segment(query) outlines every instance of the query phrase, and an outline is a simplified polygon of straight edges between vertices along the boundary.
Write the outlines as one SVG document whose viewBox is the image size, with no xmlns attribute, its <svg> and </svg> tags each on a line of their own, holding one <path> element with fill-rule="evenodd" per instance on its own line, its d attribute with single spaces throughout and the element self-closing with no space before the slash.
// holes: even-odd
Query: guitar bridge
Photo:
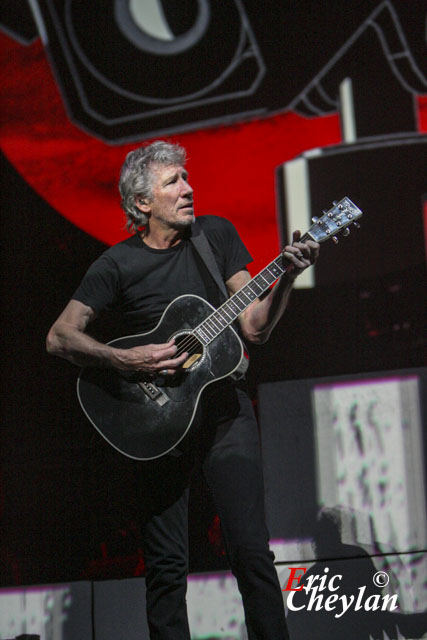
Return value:
<svg viewBox="0 0 427 640">
<path fill-rule="evenodd" d="M 195 362 L 201 358 L 202 354 L 201 353 L 198 353 L 191 355 L 184 363 L 182 366 L 183 369 L 189 369 Z"/>
<path fill-rule="evenodd" d="M 155 400 L 162 407 L 169 399 L 165 393 L 161 389 L 151 382 L 138 382 L 138 384 L 144 392 L 151 400 Z"/>
</svg>

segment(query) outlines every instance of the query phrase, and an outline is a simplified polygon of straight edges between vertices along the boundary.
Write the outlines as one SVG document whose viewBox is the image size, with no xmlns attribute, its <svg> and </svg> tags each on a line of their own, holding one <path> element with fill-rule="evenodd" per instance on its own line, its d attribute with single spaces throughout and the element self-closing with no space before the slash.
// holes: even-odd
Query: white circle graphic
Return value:
<svg viewBox="0 0 427 640">
<path fill-rule="evenodd" d="M 383 571 L 377 571 L 373 577 L 373 583 L 378 587 L 382 588 L 388 585 L 389 581 L 389 577 L 387 573 Z"/>
</svg>

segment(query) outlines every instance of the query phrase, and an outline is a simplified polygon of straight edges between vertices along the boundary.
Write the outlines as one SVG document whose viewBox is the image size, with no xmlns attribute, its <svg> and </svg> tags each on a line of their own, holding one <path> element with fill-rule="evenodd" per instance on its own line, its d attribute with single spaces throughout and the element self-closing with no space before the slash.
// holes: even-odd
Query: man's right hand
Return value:
<svg viewBox="0 0 427 640">
<path fill-rule="evenodd" d="M 92 366 L 113 367 L 123 371 L 141 371 L 151 375 L 173 375 L 182 365 L 186 360 L 188 356 L 187 352 L 176 357 L 177 349 L 174 340 L 164 344 L 153 344 L 125 349 L 115 348 L 109 345 L 100 343 L 85 332 L 87 326 L 96 314 L 92 308 L 76 300 L 71 300 L 58 319 L 51 328 L 47 337 L 47 348 L 49 353 L 62 357 L 79 366 Z"/>
<path fill-rule="evenodd" d="M 140 371 L 152 375 L 159 375 L 161 371 L 163 375 L 173 375 L 181 367 L 188 357 L 188 351 L 175 358 L 178 349 L 173 338 L 170 342 L 162 344 L 152 344 L 125 349 L 112 349 L 113 353 L 113 359 L 112 363 L 117 369 L 128 371 Z"/>
</svg>

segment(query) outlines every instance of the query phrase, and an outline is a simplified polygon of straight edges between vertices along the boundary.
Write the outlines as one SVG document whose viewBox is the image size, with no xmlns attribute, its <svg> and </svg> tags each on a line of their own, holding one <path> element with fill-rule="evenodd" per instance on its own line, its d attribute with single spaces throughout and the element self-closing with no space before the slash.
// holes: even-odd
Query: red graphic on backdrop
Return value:
<svg viewBox="0 0 427 640">
<path fill-rule="evenodd" d="M 0 47 L 4 72 L 1 90 L 2 117 L 1 144 L 4 153 L 32 187 L 55 209 L 74 224 L 105 243 L 113 244 L 127 236 L 119 203 L 117 184 L 119 170 L 126 153 L 138 144 L 110 146 L 81 131 L 68 119 L 40 40 L 27 48 L 0 33 Z M 276 219 L 274 168 L 308 149 L 339 143 L 341 138 L 338 117 L 303 118 L 292 113 L 284 114 L 242 124 L 211 128 L 186 134 L 174 135 L 171 139 L 187 147 L 190 179 L 194 189 L 196 213 L 222 215 L 233 221 L 254 257 L 252 271 L 257 272 L 277 252 L 279 241 Z M 427 98 L 420 98 L 419 103 L 420 131 L 427 131 Z"/>
</svg>

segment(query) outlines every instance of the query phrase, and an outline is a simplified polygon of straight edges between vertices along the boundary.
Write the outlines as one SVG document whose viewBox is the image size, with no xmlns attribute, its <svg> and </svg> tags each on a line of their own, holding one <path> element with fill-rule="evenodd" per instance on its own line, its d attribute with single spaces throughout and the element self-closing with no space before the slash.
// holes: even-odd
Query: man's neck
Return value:
<svg viewBox="0 0 427 640">
<path fill-rule="evenodd" d="M 185 228 L 180 230 L 168 228 L 158 229 L 152 229 L 147 225 L 144 231 L 140 234 L 143 241 L 146 244 L 150 247 L 156 249 L 165 249 L 173 247 L 180 242 L 184 237 L 186 232 Z"/>
</svg>

